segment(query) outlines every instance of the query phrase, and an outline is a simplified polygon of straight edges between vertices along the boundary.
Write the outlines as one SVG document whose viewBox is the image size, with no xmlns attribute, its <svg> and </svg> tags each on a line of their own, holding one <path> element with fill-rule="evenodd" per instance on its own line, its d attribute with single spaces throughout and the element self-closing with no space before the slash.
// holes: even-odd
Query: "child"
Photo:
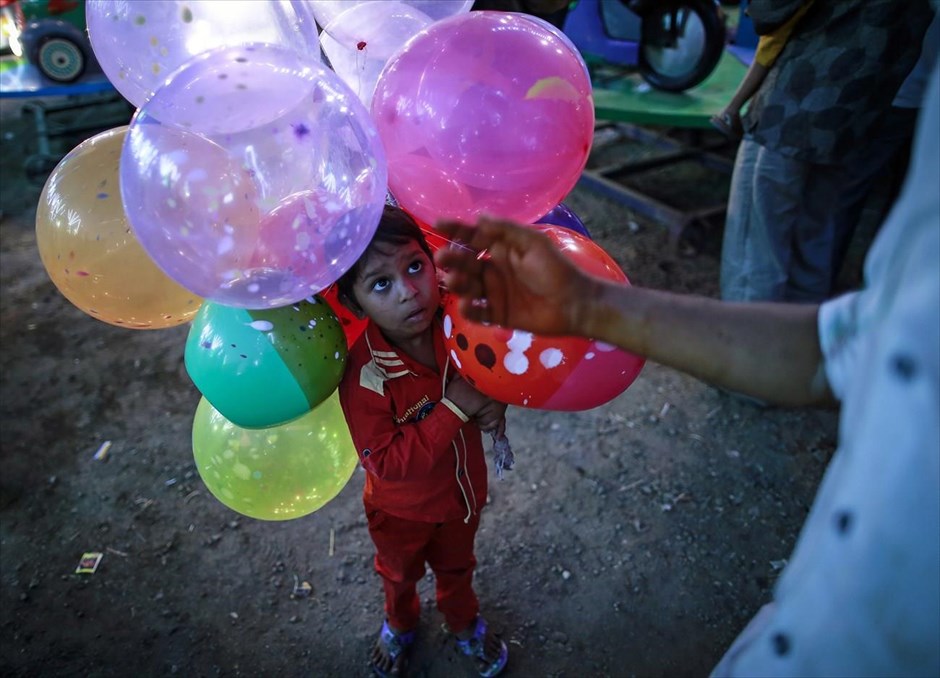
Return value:
<svg viewBox="0 0 940 678">
<path fill-rule="evenodd" d="M 472 547 L 487 493 L 487 473 L 480 430 L 503 434 L 505 406 L 479 393 L 451 369 L 443 342 L 439 283 L 430 250 L 418 225 L 400 208 L 387 206 L 372 241 L 355 265 L 337 283 L 340 300 L 357 315 L 370 320 L 363 334 L 350 350 L 348 367 L 339 388 L 342 407 L 363 466 L 367 472 L 363 498 L 370 535 L 376 547 L 375 567 L 384 584 L 386 618 L 371 656 L 372 668 L 377 675 L 402 675 L 419 620 L 420 604 L 415 585 L 424 576 L 426 562 L 435 573 L 437 604 L 463 653 L 477 659 L 481 676 L 496 676 L 509 658 L 505 643 L 488 631 L 471 584 L 476 561 Z"/>
<path fill-rule="evenodd" d="M 740 84 L 726 107 L 710 119 L 711 125 L 733 140 L 738 140 L 743 134 L 743 127 L 740 114 L 742 108 L 759 89 L 770 69 L 783 49 L 798 22 L 810 7 L 814 0 L 807 0 L 790 18 L 769 34 L 760 36 L 753 60 Z"/>
</svg>

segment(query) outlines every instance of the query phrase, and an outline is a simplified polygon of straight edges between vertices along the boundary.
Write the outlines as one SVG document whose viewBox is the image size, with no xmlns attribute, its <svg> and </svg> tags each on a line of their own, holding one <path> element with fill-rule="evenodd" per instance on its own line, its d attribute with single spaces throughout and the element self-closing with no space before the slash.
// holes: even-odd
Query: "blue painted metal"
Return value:
<svg viewBox="0 0 940 678">
<path fill-rule="evenodd" d="M 641 19 L 618 1 L 604 0 L 579 0 L 574 8 L 570 9 L 565 19 L 563 30 L 585 57 L 595 57 L 620 65 L 634 65 L 638 64 Z"/>
</svg>

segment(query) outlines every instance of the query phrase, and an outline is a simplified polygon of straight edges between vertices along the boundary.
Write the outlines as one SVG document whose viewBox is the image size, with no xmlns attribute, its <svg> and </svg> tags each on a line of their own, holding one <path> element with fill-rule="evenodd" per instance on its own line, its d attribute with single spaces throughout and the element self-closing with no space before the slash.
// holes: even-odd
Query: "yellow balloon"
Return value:
<svg viewBox="0 0 940 678">
<path fill-rule="evenodd" d="M 228 421 L 204 397 L 200 401 L 194 418 L 192 438 L 194 457 L 199 474 L 209 491 L 226 506 L 249 517 L 265 520 L 287 520 L 301 517 L 316 511 L 335 497 L 349 481 L 358 463 L 358 457 L 339 401 L 338 390 L 308 413 L 285 424 L 265 429 L 244 429 Z"/>
<path fill-rule="evenodd" d="M 56 166 L 43 188 L 36 214 L 36 233 L 41 260 L 53 283 L 70 302 L 92 317 L 117 326 L 133 329 L 157 329 L 175 326 L 192 320 L 203 300 L 178 284 L 159 269 L 137 240 L 126 218 L 119 188 L 119 162 L 123 143 L 128 127 L 124 126 L 106 131 L 81 143 Z"/>
</svg>

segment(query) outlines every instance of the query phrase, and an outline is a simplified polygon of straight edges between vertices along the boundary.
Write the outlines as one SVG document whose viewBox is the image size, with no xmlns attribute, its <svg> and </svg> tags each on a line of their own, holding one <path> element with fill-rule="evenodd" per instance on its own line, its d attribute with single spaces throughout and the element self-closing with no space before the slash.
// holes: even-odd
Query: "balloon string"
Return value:
<svg viewBox="0 0 940 678">
<path fill-rule="evenodd" d="M 450 239 L 440 235 L 435 232 L 435 237 L 447 243 L 448 248 L 453 249 L 460 249 L 475 253 L 477 259 L 482 259 L 487 255 L 488 251 L 487 248 L 481 251 L 477 251 L 461 242 Z"/>
<path fill-rule="evenodd" d="M 473 252 L 476 251 L 464 244 L 464 243 L 446 238 L 442 236 L 438 235 L 437 237 L 446 242 L 448 247 L 452 249 L 461 249 Z"/>
</svg>

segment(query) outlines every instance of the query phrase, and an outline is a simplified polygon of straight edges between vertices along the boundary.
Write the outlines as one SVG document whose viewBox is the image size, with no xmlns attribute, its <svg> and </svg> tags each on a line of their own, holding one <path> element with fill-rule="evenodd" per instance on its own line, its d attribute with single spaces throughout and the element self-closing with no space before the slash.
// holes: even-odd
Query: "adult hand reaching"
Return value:
<svg viewBox="0 0 940 678">
<path fill-rule="evenodd" d="M 474 226 L 452 221 L 440 221 L 435 228 L 443 235 L 468 247 L 441 249 L 435 255 L 435 261 L 444 274 L 445 283 L 449 290 L 460 297 L 459 310 L 469 320 L 518 328 L 545 335 L 579 334 L 585 330 L 586 301 L 592 298 L 594 288 L 599 282 L 581 272 L 558 250 L 544 234 L 514 223 L 484 217 Z"/>
<path fill-rule="evenodd" d="M 546 236 L 533 229 L 506 221 L 482 217 L 476 226 L 450 221 L 439 222 L 436 227 L 441 234 L 468 247 L 437 250 L 435 259 L 451 292 L 459 297 L 459 311 L 470 321 L 491 323 L 544 335 L 574 335 L 600 340 L 693 375 L 716 385 L 770 402 L 793 405 L 832 402 L 822 365 L 816 327 L 817 306 L 767 303 L 734 304 L 696 296 L 676 294 L 602 280 L 583 273 L 559 251 Z"/>
</svg>

